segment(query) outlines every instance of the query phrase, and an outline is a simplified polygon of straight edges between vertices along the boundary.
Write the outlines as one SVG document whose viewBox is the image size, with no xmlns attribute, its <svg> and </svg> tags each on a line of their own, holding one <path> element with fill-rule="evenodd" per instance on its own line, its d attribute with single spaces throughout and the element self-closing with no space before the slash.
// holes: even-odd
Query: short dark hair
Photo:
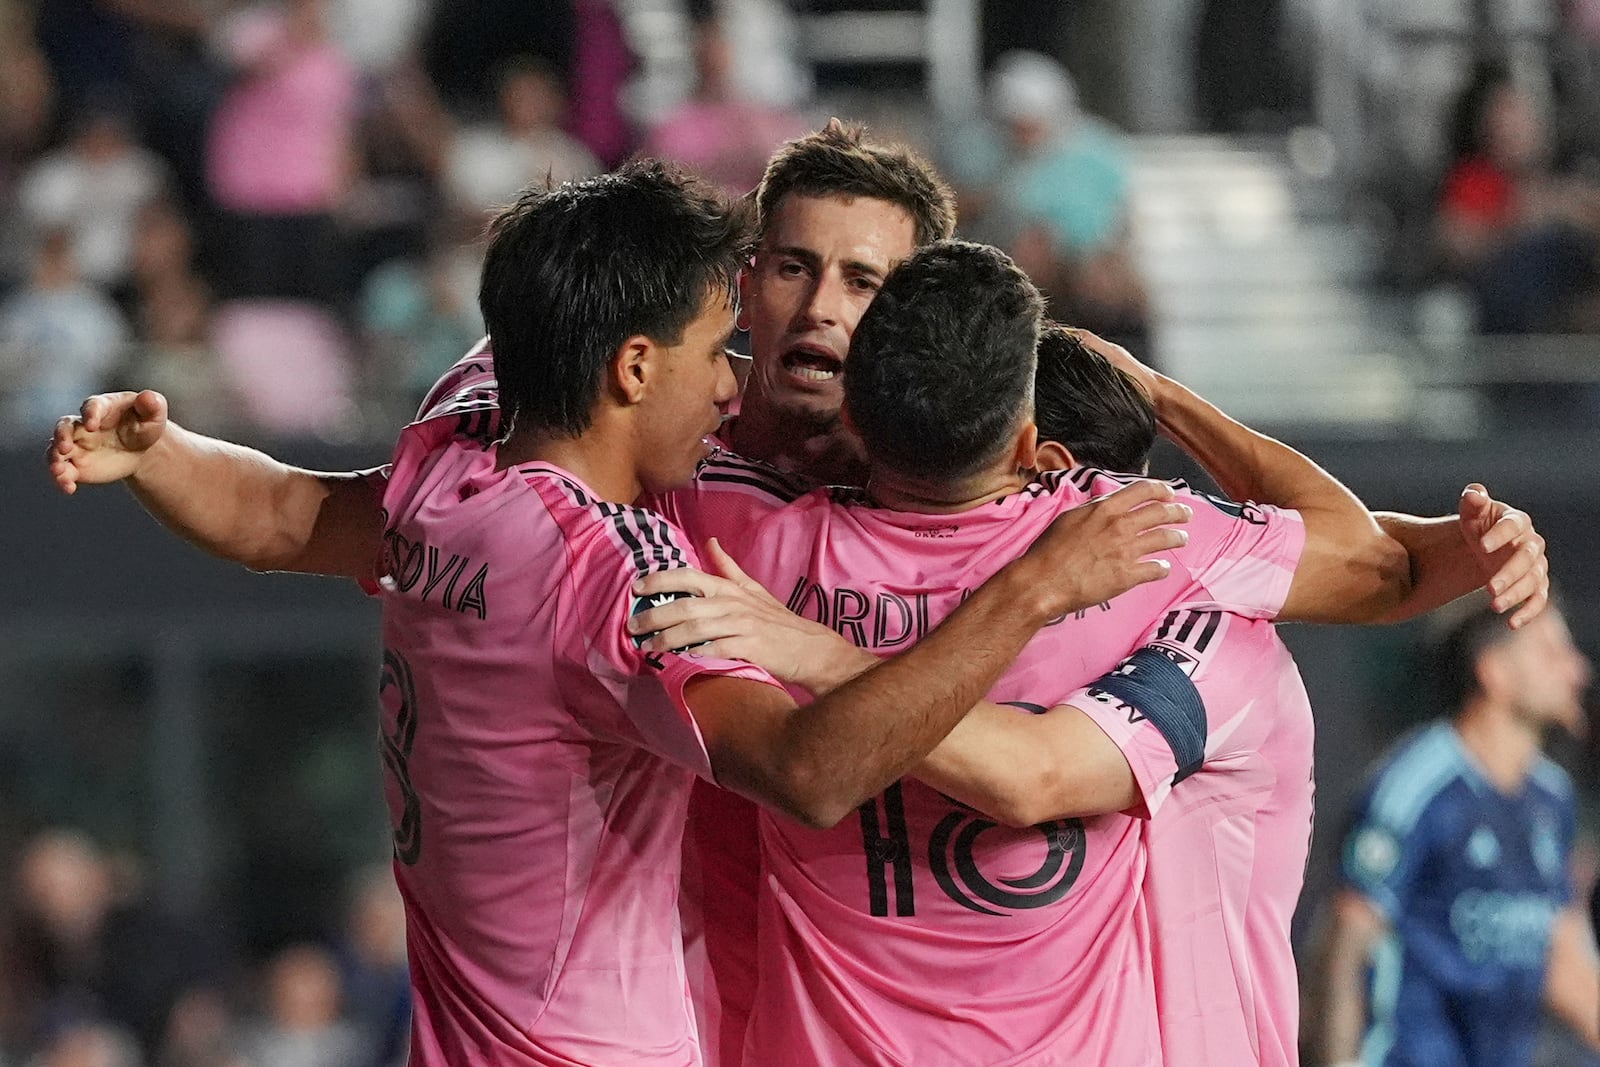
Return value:
<svg viewBox="0 0 1600 1067">
<path fill-rule="evenodd" d="M 1079 464 L 1119 472 L 1144 473 L 1157 435 L 1157 421 L 1152 403 L 1132 377 L 1086 345 L 1076 332 L 1054 322 L 1046 323 L 1039 340 L 1034 400 L 1036 423 L 1041 441 L 1055 441 L 1068 449 Z"/>
<path fill-rule="evenodd" d="M 1469 698 L 1480 691 L 1477 668 L 1480 659 L 1486 651 L 1515 637 L 1506 617 L 1492 611 L 1489 595 L 1481 590 L 1468 595 L 1440 612 L 1434 638 L 1429 649 L 1434 688 L 1441 705 L 1453 714 L 1461 710 Z"/>
<path fill-rule="evenodd" d="M 734 293 L 739 269 L 750 253 L 753 233 L 750 209 L 731 203 L 713 187 L 661 161 L 639 159 L 612 173 L 551 188 L 531 188 L 492 222 L 478 298 L 492 348 L 505 429 L 529 429 L 573 436 L 588 428 L 606 367 L 625 340 L 637 334 L 674 345 L 716 292 Z"/>
<path fill-rule="evenodd" d="M 952 481 L 973 474 L 995 459 L 1031 398 L 1043 299 L 1024 273 L 1000 249 L 961 241 L 940 241 L 919 250 L 893 269 L 856 327 L 850 347 L 843 389 L 848 412 L 873 461 L 917 477 Z"/>
<path fill-rule="evenodd" d="M 770 160 L 755 195 L 761 228 L 765 230 L 787 196 L 870 198 L 898 205 L 914 222 L 914 242 L 919 246 L 952 237 L 956 220 L 955 195 L 928 162 L 906 146 L 874 144 L 866 140 L 864 127 L 834 119 L 819 131 L 784 144 Z"/>
</svg>

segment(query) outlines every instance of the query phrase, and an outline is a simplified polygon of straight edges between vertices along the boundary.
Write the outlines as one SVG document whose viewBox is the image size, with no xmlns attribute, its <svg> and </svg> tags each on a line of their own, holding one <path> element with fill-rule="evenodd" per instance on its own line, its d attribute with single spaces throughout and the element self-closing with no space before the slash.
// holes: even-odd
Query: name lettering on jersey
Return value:
<svg viewBox="0 0 1600 1067">
<path fill-rule="evenodd" d="M 929 596 L 925 593 L 902 594 L 885 591 L 870 595 L 860 590 L 845 587 L 829 590 L 801 576 L 794 585 L 786 603 L 790 611 L 830 627 L 859 647 L 880 649 L 897 647 L 920 640 L 931 630 Z M 962 591 L 962 599 L 970 592 Z"/>
<path fill-rule="evenodd" d="M 414 865 L 420 857 L 422 846 L 422 822 L 420 800 L 409 773 L 409 761 L 414 745 L 418 722 L 418 711 L 412 672 L 405 658 L 392 649 L 385 649 L 379 688 L 380 702 L 384 709 L 384 723 L 380 727 L 380 745 L 385 768 L 394 781 L 399 800 L 398 810 L 391 806 L 392 844 L 395 857 L 405 865 Z"/>
<path fill-rule="evenodd" d="M 409 593 L 421 583 L 419 598 L 425 601 L 432 599 L 446 609 L 476 616 L 480 621 L 487 618 L 486 587 L 490 566 L 486 563 L 474 567 L 471 558 L 422 541 L 407 539 L 398 529 L 390 528 L 384 534 L 384 565 L 387 584 L 403 593 Z M 470 572 L 471 576 L 463 585 L 461 579 Z"/>
</svg>

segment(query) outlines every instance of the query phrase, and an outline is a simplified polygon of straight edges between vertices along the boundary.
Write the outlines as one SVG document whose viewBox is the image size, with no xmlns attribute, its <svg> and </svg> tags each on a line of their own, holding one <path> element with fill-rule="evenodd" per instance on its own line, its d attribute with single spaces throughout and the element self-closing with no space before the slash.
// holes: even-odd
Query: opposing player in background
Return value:
<svg viewBox="0 0 1600 1067">
<path fill-rule="evenodd" d="M 1420 729 L 1385 759 L 1359 800 L 1343 854 L 1343 884 L 1334 901 L 1324 963 L 1320 1042 L 1324 1062 L 1342 1067 L 1526 1067 L 1532 1059 L 1540 1018 L 1547 1007 L 1589 1043 L 1600 1048 L 1600 974 L 1582 912 L 1573 902 L 1569 864 L 1575 826 L 1574 793 L 1567 775 L 1540 752 L 1547 729 L 1582 729 L 1582 699 L 1591 667 L 1574 645 L 1560 611 L 1552 609 L 1514 633 L 1479 600 L 1472 600 L 1441 642 L 1436 666 L 1451 718 Z"/>
</svg>

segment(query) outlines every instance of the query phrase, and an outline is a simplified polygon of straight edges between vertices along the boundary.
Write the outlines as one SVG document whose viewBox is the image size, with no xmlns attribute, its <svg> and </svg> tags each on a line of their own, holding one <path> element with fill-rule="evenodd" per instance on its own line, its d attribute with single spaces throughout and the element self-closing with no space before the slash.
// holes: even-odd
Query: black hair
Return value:
<svg viewBox="0 0 1600 1067">
<path fill-rule="evenodd" d="M 1157 433 L 1157 421 L 1151 401 L 1131 376 L 1085 345 L 1077 333 L 1054 322 L 1047 323 L 1040 336 L 1034 396 L 1035 420 L 1041 441 L 1053 441 L 1067 448 L 1079 464 L 1116 472 L 1145 473 Z"/>
<path fill-rule="evenodd" d="M 843 383 L 848 412 L 873 461 L 923 479 L 955 480 L 969 476 L 996 458 L 1029 405 L 1044 300 L 1025 274 L 999 249 L 960 241 L 941 241 L 920 249 L 891 271 L 854 331 Z"/>
<path fill-rule="evenodd" d="M 1434 690 L 1443 707 L 1453 714 L 1459 712 L 1470 698 L 1480 691 L 1477 669 L 1479 661 L 1485 652 L 1510 640 L 1515 634 L 1505 617 L 1492 611 L 1488 594 L 1479 590 L 1441 611 L 1438 623 L 1441 627 L 1428 650 Z"/>
<path fill-rule="evenodd" d="M 755 195 L 762 229 L 768 227 L 786 196 L 871 198 L 900 206 L 914 222 L 914 243 L 919 246 L 950 237 L 954 231 L 956 216 L 954 192 L 918 154 L 900 145 L 877 145 L 866 140 L 864 127 L 846 124 L 835 118 L 819 131 L 784 144 L 771 159 Z"/>
<path fill-rule="evenodd" d="M 480 308 L 490 337 L 505 427 L 574 436 L 588 428 L 606 368 L 626 339 L 640 334 L 667 345 L 680 342 L 685 329 L 717 294 L 735 295 L 738 271 L 750 253 L 753 233 L 749 208 L 731 203 L 711 186 L 657 160 L 639 160 L 609 174 L 552 188 L 530 189 L 492 222 L 479 293 Z"/>
</svg>

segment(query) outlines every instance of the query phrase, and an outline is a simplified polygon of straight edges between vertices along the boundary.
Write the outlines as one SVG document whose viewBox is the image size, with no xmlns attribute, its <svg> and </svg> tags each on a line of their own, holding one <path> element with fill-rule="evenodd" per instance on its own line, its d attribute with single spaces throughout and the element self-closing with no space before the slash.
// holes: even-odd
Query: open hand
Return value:
<svg viewBox="0 0 1600 1067">
<path fill-rule="evenodd" d="M 715 574 L 684 568 L 652 573 L 635 583 L 634 592 L 641 597 L 665 593 L 690 594 L 632 616 L 627 627 L 632 634 L 650 634 L 642 648 L 657 652 L 691 648 L 696 655 L 753 662 L 780 680 L 822 695 L 877 662 L 871 653 L 855 647 L 830 628 L 794 614 L 739 567 L 714 538 L 707 545 L 703 561 Z"/>
<path fill-rule="evenodd" d="M 1478 561 L 1495 611 L 1501 613 L 1516 609 L 1510 619 L 1511 628 L 1519 628 L 1538 616 L 1548 606 L 1549 582 L 1545 539 L 1534 529 L 1531 518 L 1524 512 L 1490 497 L 1482 484 L 1472 483 L 1463 491 L 1459 504 L 1460 530 Z"/>
<path fill-rule="evenodd" d="M 1045 597 L 1046 617 L 1056 617 L 1107 601 L 1136 585 L 1165 578 L 1170 572 L 1170 561 L 1150 557 L 1186 545 L 1188 533 L 1177 527 L 1193 518 L 1192 508 L 1175 500 L 1173 487 L 1164 482 L 1140 479 L 1107 496 L 1085 503 L 1057 517 L 1026 553 L 1022 562 L 1036 571 L 1034 582 Z"/>
<path fill-rule="evenodd" d="M 138 392 L 126 391 L 94 395 L 84 401 L 78 416 L 64 416 L 58 420 L 46 456 L 51 477 L 62 492 L 71 495 L 80 484 L 104 484 L 124 479 L 136 473 L 149 451 L 161 439 L 168 425 L 167 400 L 161 393 L 149 390 Z"/>
</svg>

